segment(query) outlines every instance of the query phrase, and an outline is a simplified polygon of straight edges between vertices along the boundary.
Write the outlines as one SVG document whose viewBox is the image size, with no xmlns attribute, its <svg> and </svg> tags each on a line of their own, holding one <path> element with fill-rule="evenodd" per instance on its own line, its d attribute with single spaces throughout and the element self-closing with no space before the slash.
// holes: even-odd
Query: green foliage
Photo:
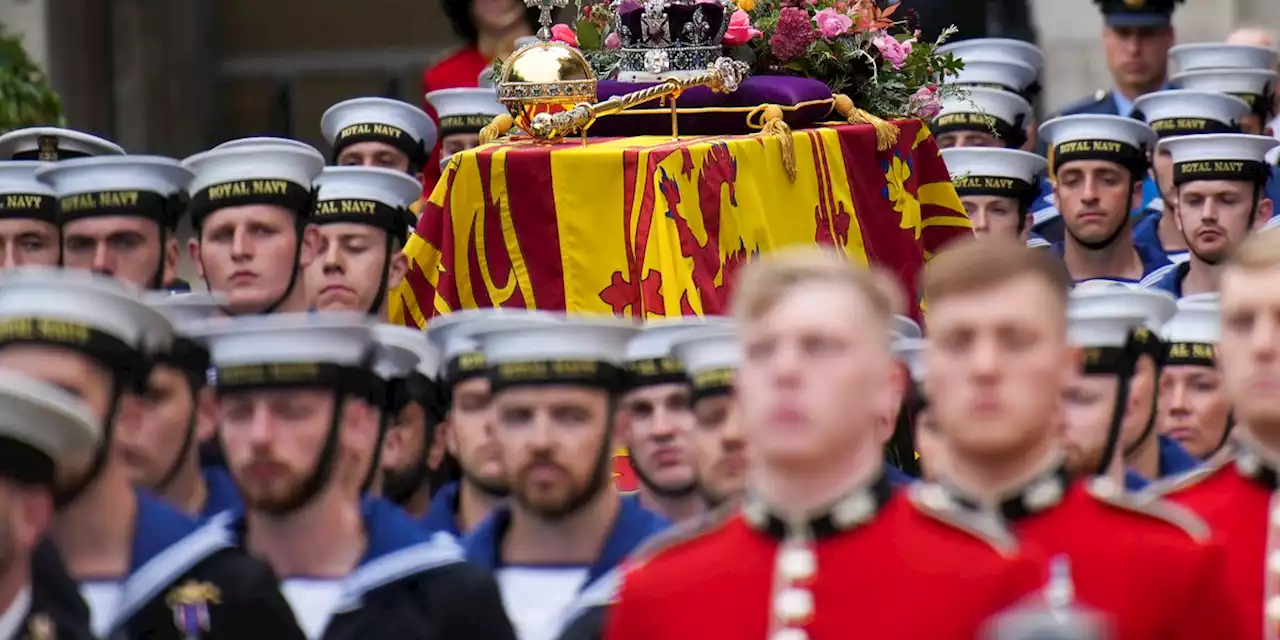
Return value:
<svg viewBox="0 0 1280 640">
<path fill-rule="evenodd" d="M 19 128 L 36 125 L 63 125 L 60 98 L 50 87 L 44 73 L 30 58 L 19 37 L 6 33 L 3 24 L 0 24 L 0 133 Z"/>
</svg>

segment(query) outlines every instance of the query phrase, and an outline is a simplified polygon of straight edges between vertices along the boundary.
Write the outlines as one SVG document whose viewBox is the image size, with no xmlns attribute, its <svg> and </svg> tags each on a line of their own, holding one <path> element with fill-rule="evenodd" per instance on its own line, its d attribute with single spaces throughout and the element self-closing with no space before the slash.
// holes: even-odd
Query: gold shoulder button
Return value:
<svg viewBox="0 0 1280 640">
<path fill-rule="evenodd" d="M 981 540 L 986 543 L 1003 556 L 1012 556 L 1018 552 L 1018 544 L 1015 536 L 1006 528 L 1001 520 L 991 513 L 963 507 L 952 498 L 944 487 L 933 483 L 918 482 L 908 487 L 908 498 L 916 510 L 923 514 Z"/>
<path fill-rule="evenodd" d="M 1096 478 L 1088 482 L 1087 487 L 1089 494 L 1099 501 L 1115 508 L 1142 515 L 1174 525 L 1198 542 L 1205 543 L 1210 539 L 1211 531 L 1207 524 L 1189 509 L 1155 495 L 1133 494 L 1124 491 L 1122 486 L 1108 478 Z"/>
</svg>

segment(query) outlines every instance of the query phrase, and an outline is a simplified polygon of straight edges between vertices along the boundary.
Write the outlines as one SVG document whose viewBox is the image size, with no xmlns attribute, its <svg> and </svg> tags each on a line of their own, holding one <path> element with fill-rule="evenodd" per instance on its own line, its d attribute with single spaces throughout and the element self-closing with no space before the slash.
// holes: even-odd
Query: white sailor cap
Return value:
<svg viewBox="0 0 1280 640">
<path fill-rule="evenodd" d="M 57 225 L 56 198 L 52 187 L 36 178 L 36 172 L 47 164 L 33 161 L 0 161 L 0 219 L 13 219 L 18 218 L 39 220 L 51 224 Z"/>
<path fill-rule="evenodd" d="M 37 172 L 37 178 L 51 185 L 57 194 L 59 220 L 63 223 L 100 215 L 128 215 L 148 218 L 168 228 L 176 228 L 180 214 L 169 199 L 185 190 L 193 174 L 176 159 L 157 156 L 126 155 L 77 158 L 48 164 Z"/>
<path fill-rule="evenodd" d="M 1047 167 L 1047 161 L 1040 155 L 1015 149 L 968 147 L 942 149 L 941 155 L 949 171 L 956 189 L 960 195 L 996 195 L 1021 199 L 1039 193 L 1039 177 Z"/>
<path fill-rule="evenodd" d="M 935 135 L 958 130 L 990 132 L 1005 140 L 1008 146 L 1017 148 L 1020 141 L 1025 141 L 1024 124 L 1031 115 L 1033 106 L 1018 94 L 1000 90 L 975 87 L 966 91 L 967 95 L 952 95 L 943 100 L 939 113 L 930 126 Z"/>
<path fill-rule="evenodd" d="M 480 344 L 474 337 L 476 333 L 485 331 L 492 322 L 517 323 L 539 323 L 559 321 L 564 317 L 545 312 L 522 309 L 515 310 L 499 308 L 477 308 L 460 310 L 429 320 L 425 331 L 427 340 L 440 352 L 442 361 L 441 376 L 451 384 L 455 384 L 463 379 L 483 375 L 485 370 L 485 360 Z"/>
<path fill-rule="evenodd" d="M 318 191 L 313 223 L 318 224 L 341 223 L 345 222 L 371 225 L 387 231 L 402 239 L 414 221 L 407 208 L 422 195 L 422 184 L 403 172 L 378 167 L 344 166 L 325 168 L 315 181 Z"/>
<path fill-rule="evenodd" d="M 1137 98 L 1134 103 L 1135 113 L 1140 113 L 1151 128 L 1161 137 L 1215 133 L 1228 133 L 1238 131 L 1238 122 L 1250 112 L 1249 105 L 1240 99 L 1223 93 L 1178 89 L 1149 93 Z"/>
<path fill-rule="evenodd" d="M 200 292 L 188 292 L 174 293 L 166 291 L 150 291 L 143 294 L 143 301 L 167 316 L 180 334 L 184 334 L 184 328 L 206 321 L 219 315 L 221 309 L 226 303 L 225 295 Z"/>
<path fill-rule="evenodd" d="M 627 344 L 639 331 L 637 324 L 629 320 L 612 317 L 576 317 L 567 317 L 560 322 L 532 323 L 490 322 L 473 336 L 480 344 L 489 369 L 489 379 L 494 392 L 512 386 L 553 383 L 602 387 L 609 390 L 621 390 Z"/>
<path fill-rule="evenodd" d="M 1162 328 L 1161 335 L 1168 343 L 1188 343 L 1215 344 L 1219 341 L 1221 332 L 1220 307 L 1216 301 L 1196 300 L 1188 302 L 1184 299 L 1179 301 L 1177 312 Z"/>
<path fill-rule="evenodd" d="M 646 323 L 641 330 L 627 345 L 626 356 L 628 378 L 627 383 L 628 388 L 636 388 L 674 382 L 682 382 L 686 380 L 684 368 L 672 352 L 672 343 L 685 333 L 703 331 L 710 327 L 731 330 L 733 325 L 730 319 L 721 317 L 660 318 Z"/>
<path fill-rule="evenodd" d="M 1270 95 L 1271 88 L 1275 85 L 1277 78 L 1276 72 L 1271 70 L 1243 69 L 1220 69 L 1216 70 L 1202 70 L 1182 72 L 1172 77 L 1169 82 L 1175 83 L 1183 89 L 1223 93 L 1240 98 L 1256 111 L 1261 111 L 1271 108 L 1262 98 Z"/>
<path fill-rule="evenodd" d="M 198 228 L 204 216 L 220 208 L 253 204 L 274 204 L 303 215 L 310 215 L 313 182 L 324 167 L 324 158 L 316 149 L 283 144 L 263 144 L 210 150 L 187 158 L 181 164 L 194 174 L 189 184 L 193 222 Z"/>
<path fill-rule="evenodd" d="M 894 340 L 914 338 L 920 338 L 923 334 L 922 330 L 919 324 L 912 319 L 902 315 L 895 314 L 892 318 L 891 323 L 891 333 Z"/>
<path fill-rule="evenodd" d="M 672 344 L 672 352 L 684 367 L 691 385 L 691 392 L 694 399 L 733 390 L 734 378 L 743 358 L 742 346 L 735 332 L 729 327 L 709 327 L 681 333 Z"/>
<path fill-rule="evenodd" d="M 951 82 L 952 84 L 975 87 L 1001 89 L 1021 94 L 1027 90 L 1036 80 L 1038 74 L 1035 68 L 1027 64 L 1013 60 L 999 60 L 976 59 L 965 61 L 965 65 Z"/>
<path fill-rule="evenodd" d="M 62 345 L 101 359 L 111 368 L 127 366 L 131 362 L 113 362 L 114 357 L 136 361 L 137 355 L 148 355 L 168 350 L 174 338 L 174 326 L 165 315 L 144 302 L 136 289 L 112 277 L 81 270 L 68 270 L 46 267 L 21 267 L 0 272 L 0 343 L 31 342 Z"/>
<path fill-rule="evenodd" d="M 928 343 L 926 339 L 918 337 L 895 340 L 891 348 L 894 356 L 905 364 L 913 381 L 917 383 L 922 383 L 926 377 L 927 369 L 924 359 L 924 351 Z"/>
<path fill-rule="evenodd" d="M 216 318 L 190 330 L 192 337 L 204 344 L 217 371 L 217 385 L 223 390 L 259 387 L 311 385 L 330 386 L 340 379 L 342 368 L 368 369 L 376 348 L 372 324 L 367 315 L 351 312 L 310 312 Z"/>
<path fill-rule="evenodd" d="M 1157 140 L 1156 134 L 1143 122 L 1133 118 L 1101 114 L 1078 114 L 1055 118 L 1044 123 L 1039 128 L 1039 137 L 1048 144 L 1050 151 L 1050 171 L 1054 175 L 1062 164 L 1076 160 L 1110 160 L 1134 170 L 1145 171 L 1148 163 L 1147 152 L 1153 148 Z"/>
<path fill-rule="evenodd" d="M 122 155 L 126 152 L 117 144 L 90 134 L 68 129 L 53 127 L 31 127 L 12 131 L 0 136 L 0 159 L 23 160 L 36 160 L 50 162 L 89 156 L 114 155 Z"/>
<path fill-rule="evenodd" d="M 1019 40 L 1006 38 L 974 38 L 945 44 L 937 49 L 937 55 L 952 54 L 957 58 L 964 61 L 967 67 L 971 61 L 992 61 L 1001 62 L 1012 60 L 1026 65 L 1032 68 L 1038 73 L 1044 68 L 1045 54 L 1040 48 L 1030 43 Z"/>
<path fill-rule="evenodd" d="M 1158 290 L 1143 288 L 1133 284 L 1103 279 L 1095 279 L 1078 282 L 1069 294 L 1068 314 L 1104 315 L 1108 313 L 1128 313 L 1131 309 L 1141 313 L 1143 318 L 1141 324 L 1151 330 L 1156 331 L 1173 316 L 1177 308 L 1177 302 L 1171 294 Z"/>
<path fill-rule="evenodd" d="M 1172 137 L 1163 139 L 1158 148 L 1168 152 L 1172 159 L 1174 185 L 1181 185 L 1193 181 L 1214 180 L 1245 181 L 1265 185 L 1272 172 L 1272 167 L 1266 162 L 1266 155 L 1272 149 L 1280 145 L 1280 140 L 1267 136 L 1228 133 Z"/>
<path fill-rule="evenodd" d="M 1169 58 L 1180 71 L 1236 69 L 1273 70 L 1280 61 L 1280 53 L 1272 48 L 1254 45 L 1215 43 L 1195 43 L 1174 46 L 1169 51 Z"/>
<path fill-rule="evenodd" d="M 102 436 L 102 424 L 79 398 L 52 384 L 14 372 L 0 371 L 0 474 L 24 484 L 53 486 L 57 462 L 94 450 Z"/>
<path fill-rule="evenodd" d="M 376 324 L 373 329 L 378 348 L 373 367 L 375 374 L 387 381 L 404 378 L 415 372 L 420 373 L 433 380 L 437 375 L 440 363 L 438 352 L 426 339 L 422 331 L 398 325 L 386 324 Z"/>
<path fill-rule="evenodd" d="M 428 92 L 425 97 L 438 116 L 441 137 L 459 133 L 476 133 L 491 122 L 494 117 L 508 112 L 505 106 L 498 102 L 496 88 L 453 88 Z"/>
<path fill-rule="evenodd" d="M 420 164 L 436 143 L 437 137 L 436 125 L 422 109 L 402 101 L 377 97 L 366 97 L 343 101 L 331 106 L 322 116 L 320 125 L 322 134 L 332 147 L 334 160 L 347 145 L 369 141 L 383 142 L 405 153 L 412 162 Z"/>
<path fill-rule="evenodd" d="M 271 136 L 255 136 L 233 139 L 222 143 L 214 147 L 215 150 L 223 150 L 251 146 L 274 145 L 288 146 L 304 151 L 315 151 L 315 148 L 304 142 L 290 138 Z"/>
</svg>

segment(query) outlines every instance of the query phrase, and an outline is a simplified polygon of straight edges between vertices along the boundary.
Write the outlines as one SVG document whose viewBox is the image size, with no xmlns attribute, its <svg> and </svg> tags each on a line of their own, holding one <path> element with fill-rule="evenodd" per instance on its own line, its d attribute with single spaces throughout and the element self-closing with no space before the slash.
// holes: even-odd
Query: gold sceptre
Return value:
<svg viewBox="0 0 1280 640">
<path fill-rule="evenodd" d="M 670 78 L 652 87 L 611 98 L 594 104 L 580 103 L 568 110 L 555 113 L 540 113 L 532 119 L 529 133 L 535 138 L 545 141 L 558 141 L 576 132 L 581 132 L 585 140 L 586 131 L 598 118 L 614 114 L 658 98 L 668 98 L 672 103 L 672 134 L 675 138 L 678 134 L 675 117 L 675 101 L 684 91 L 697 86 L 707 86 L 718 93 L 731 93 L 737 90 L 748 74 L 747 64 L 722 56 L 709 66 L 707 70 L 690 76 Z"/>
</svg>

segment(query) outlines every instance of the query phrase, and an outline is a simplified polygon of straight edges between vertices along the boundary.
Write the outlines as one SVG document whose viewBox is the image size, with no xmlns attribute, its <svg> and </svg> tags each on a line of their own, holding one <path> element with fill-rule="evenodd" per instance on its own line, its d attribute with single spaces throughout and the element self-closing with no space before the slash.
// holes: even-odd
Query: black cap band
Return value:
<svg viewBox="0 0 1280 640">
<path fill-rule="evenodd" d="M 475 378 L 484 377 L 488 374 L 487 367 L 487 362 L 483 353 L 479 352 L 461 354 L 453 358 L 446 364 L 443 379 L 446 387 L 451 388 L 462 382 Z"/>
<path fill-rule="evenodd" d="M 1169 344 L 1165 357 L 1164 365 L 1189 365 L 1213 367 L 1215 363 L 1216 345 L 1209 343 L 1187 342 L 1174 342 Z"/>
<path fill-rule="evenodd" d="M 145 379 L 150 371 L 151 360 L 138 349 L 114 336 L 80 323 L 42 318 L 10 318 L 0 321 L 0 347 L 15 344 L 30 344 L 60 347 L 84 354 L 98 361 L 111 371 L 125 379 L 134 382 Z"/>
<path fill-rule="evenodd" d="M 732 368 L 719 368 L 701 371 L 688 377 L 691 387 L 691 402 L 696 402 L 703 398 L 731 393 L 734 389 L 734 382 L 736 375 L 736 370 Z"/>
<path fill-rule="evenodd" d="M 184 204 L 180 196 L 167 196 L 152 192 L 133 190 L 114 190 L 76 194 L 59 198 L 57 204 L 59 224 L 65 224 L 90 217 L 111 216 L 129 216 L 146 218 L 170 229 L 176 228 Z"/>
<path fill-rule="evenodd" d="M 1270 179 L 1271 167 L 1264 162 L 1247 160 L 1204 160 L 1174 164 L 1174 184 L 1179 187 L 1187 182 L 1217 180 L 1246 182 L 1263 185 Z"/>
<path fill-rule="evenodd" d="M 1028 182 L 1014 178 L 968 175 L 954 179 L 953 183 L 958 194 L 962 196 L 969 195 L 985 195 L 1011 197 L 1020 199 L 1031 189 L 1039 193 L 1039 187 Z"/>
<path fill-rule="evenodd" d="M 1103 139 L 1086 139 L 1065 142 L 1054 145 L 1052 149 L 1052 170 L 1056 174 L 1062 165 L 1068 162 L 1082 160 L 1098 160 L 1112 162 L 1128 168 L 1135 177 L 1146 172 L 1148 161 L 1145 151 L 1120 141 Z"/>
<path fill-rule="evenodd" d="M 403 242 L 407 239 L 409 227 L 414 224 L 414 219 L 408 209 L 392 207 L 379 201 L 360 199 L 336 199 L 316 201 L 312 223 L 319 225 L 335 223 L 354 223 L 368 225 L 384 231 Z"/>
<path fill-rule="evenodd" d="M 373 123 L 365 123 L 348 126 L 339 131 L 333 144 L 333 156 L 332 161 L 336 163 L 338 157 L 345 148 L 353 144 L 364 142 L 377 142 L 389 145 L 405 154 L 413 165 L 420 166 L 425 162 L 426 152 L 421 141 L 417 140 L 400 128 L 385 124 Z"/>
<path fill-rule="evenodd" d="M 456 134 L 465 133 L 473 134 L 478 132 L 493 121 L 494 116 L 475 114 L 440 117 L 439 123 L 440 137 Z"/>
<path fill-rule="evenodd" d="M 379 403 L 384 399 L 385 384 L 366 368 L 344 366 L 331 363 L 275 363 L 271 364 L 237 365 L 217 368 L 217 386 L 219 394 L 268 389 L 328 388 L 341 389 L 344 393 Z"/>
<path fill-rule="evenodd" d="M 53 488 L 55 480 L 55 462 L 48 453 L 16 438 L 0 435 L 0 476 L 24 485 L 41 486 Z"/>
<path fill-rule="evenodd" d="M 223 208 L 257 204 L 280 206 L 305 218 L 309 216 L 312 210 L 313 196 L 312 190 L 290 181 L 278 179 L 246 179 L 208 186 L 194 193 L 188 208 L 194 226 L 199 229 L 205 217 L 211 213 Z"/>
<path fill-rule="evenodd" d="M 1026 140 L 1026 135 L 1021 122 L 1011 123 L 991 115 L 983 113 L 949 113 L 936 118 L 930 127 L 935 136 L 958 132 L 976 132 L 992 134 L 1004 142 L 1010 148 L 1019 148 Z"/>
<path fill-rule="evenodd" d="M 31 219 L 57 225 L 57 200 L 50 195 L 22 193 L 9 193 L 0 196 L 0 219 Z"/>
<path fill-rule="evenodd" d="M 1149 126 L 1160 138 L 1188 135 L 1203 134 L 1239 133 L 1239 128 L 1231 124 L 1205 118 L 1168 118 L 1150 121 Z"/>
<path fill-rule="evenodd" d="M 488 374 L 491 384 L 491 390 L 495 393 L 508 388 L 519 386 L 537 386 L 562 385 L 583 386 L 615 391 L 622 389 L 624 374 L 623 370 L 611 364 L 592 360 L 557 359 L 553 360 L 504 363 L 488 366 Z"/>
<path fill-rule="evenodd" d="M 682 383 L 687 383 L 688 379 L 682 365 L 677 359 L 668 357 L 646 359 L 629 362 L 626 367 L 624 386 L 626 390 L 630 390 L 663 384 Z"/>
</svg>

